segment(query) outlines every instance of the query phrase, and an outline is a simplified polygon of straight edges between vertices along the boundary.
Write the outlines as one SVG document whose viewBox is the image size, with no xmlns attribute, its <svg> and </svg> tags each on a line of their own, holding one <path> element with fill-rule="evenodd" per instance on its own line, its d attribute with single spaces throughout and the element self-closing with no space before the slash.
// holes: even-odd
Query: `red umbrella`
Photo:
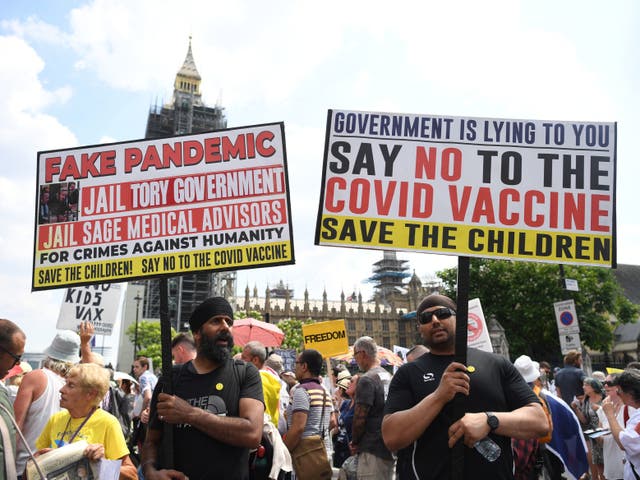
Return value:
<svg viewBox="0 0 640 480">
<path fill-rule="evenodd" d="M 284 332 L 275 325 L 252 318 L 239 319 L 234 320 L 232 332 L 234 340 L 234 344 L 241 346 L 245 345 L 251 341 L 259 341 L 266 347 L 275 347 L 280 346 L 284 338 Z"/>
</svg>

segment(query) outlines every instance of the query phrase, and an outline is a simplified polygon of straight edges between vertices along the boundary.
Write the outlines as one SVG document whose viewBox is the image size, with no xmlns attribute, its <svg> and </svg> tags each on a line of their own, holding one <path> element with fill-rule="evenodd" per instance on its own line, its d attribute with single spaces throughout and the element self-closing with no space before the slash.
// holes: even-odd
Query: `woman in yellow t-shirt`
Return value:
<svg viewBox="0 0 640 480">
<path fill-rule="evenodd" d="M 120 479 L 137 479 L 136 469 L 131 460 L 122 430 L 117 418 L 98 407 L 109 388 L 109 372 L 104 368 L 94 364 L 80 364 L 73 367 L 67 376 L 66 383 L 61 389 L 60 406 L 65 409 L 52 415 L 36 442 L 39 453 L 84 439 L 89 444 L 84 453 L 89 460 L 94 461 L 104 458 L 111 460 L 121 459 Z"/>
</svg>

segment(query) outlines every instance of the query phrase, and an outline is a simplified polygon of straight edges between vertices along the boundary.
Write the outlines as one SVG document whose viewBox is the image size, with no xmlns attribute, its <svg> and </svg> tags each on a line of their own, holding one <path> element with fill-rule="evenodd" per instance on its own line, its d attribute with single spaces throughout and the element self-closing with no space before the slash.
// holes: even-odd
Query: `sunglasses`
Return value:
<svg viewBox="0 0 640 480">
<path fill-rule="evenodd" d="M 434 315 L 438 320 L 443 320 L 449 318 L 457 313 L 452 309 L 447 307 L 443 307 L 432 311 L 423 311 L 418 318 L 419 323 L 423 325 L 429 324 L 432 320 Z"/>
<path fill-rule="evenodd" d="M 0 349 L 9 355 L 14 359 L 14 363 L 13 366 L 14 366 L 18 365 L 21 361 L 21 356 L 15 354 L 11 352 L 1 345 L 0 344 Z"/>
</svg>

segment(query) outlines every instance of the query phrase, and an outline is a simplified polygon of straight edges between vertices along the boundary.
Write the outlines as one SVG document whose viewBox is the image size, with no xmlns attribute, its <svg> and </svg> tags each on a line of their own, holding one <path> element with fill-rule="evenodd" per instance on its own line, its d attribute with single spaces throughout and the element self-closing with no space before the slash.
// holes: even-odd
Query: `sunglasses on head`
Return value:
<svg viewBox="0 0 640 480">
<path fill-rule="evenodd" d="M 434 315 L 438 320 L 443 320 L 448 318 L 457 313 L 452 309 L 447 307 L 443 307 L 432 311 L 423 311 L 420 315 L 418 319 L 420 324 L 424 325 L 430 323 Z"/>
</svg>

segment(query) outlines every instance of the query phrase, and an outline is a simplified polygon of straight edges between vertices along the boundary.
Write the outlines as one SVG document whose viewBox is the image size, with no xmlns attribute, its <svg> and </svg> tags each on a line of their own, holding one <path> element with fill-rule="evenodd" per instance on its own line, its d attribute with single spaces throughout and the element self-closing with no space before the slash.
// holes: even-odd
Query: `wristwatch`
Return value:
<svg viewBox="0 0 640 480">
<path fill-rule="evenodd" d="M 499 426 L 499 420 L 497 416 L 492 412 L 484 412 L 487 416 L 487 424 L 489 425 L 490 429 L 491 432 L 495 431 Z"/>
</svg>

